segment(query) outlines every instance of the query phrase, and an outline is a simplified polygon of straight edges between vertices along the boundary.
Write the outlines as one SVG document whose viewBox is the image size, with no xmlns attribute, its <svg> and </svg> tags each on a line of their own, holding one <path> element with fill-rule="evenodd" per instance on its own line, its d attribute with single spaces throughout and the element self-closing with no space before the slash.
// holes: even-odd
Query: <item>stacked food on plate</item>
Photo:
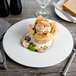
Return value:
<svg viewBox="0 0 76 76">
<path fill-rule="evenodd" d="M 62 6 L 64 11 L 66 11 L 70 13 L 71 15 L 76 16 L 76 0 L 65 0 L 63 5 Z"/>
<path fill-rule="evenodd" d="M 29 24 L 29 31 L 31 32 L 25 35 L 24 36 L 21 40 L 22 45 L 26 48 L 32 51 L 45 52 L 47 48 L 48 48 L 52 45 L 53 41 L 54 34 L 55 36 L 58 31 L 58 28 L 56 24 L 56 22 L 51 22 L 41 16 L 38 16 L 38 17 L 35 22 L 34 24 Z"/>
</svg>

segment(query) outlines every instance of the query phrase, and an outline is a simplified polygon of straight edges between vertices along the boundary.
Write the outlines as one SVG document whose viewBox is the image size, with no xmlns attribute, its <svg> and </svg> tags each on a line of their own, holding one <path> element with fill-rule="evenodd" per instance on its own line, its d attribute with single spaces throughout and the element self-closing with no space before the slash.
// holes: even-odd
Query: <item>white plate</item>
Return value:
<svg viewBox="0 0 76 76">
<path fill-rule="evenodd" d="M 40 67 L 45 67 L 52 66 L 59 63 L 65 59 L 71 52 L 73 47 L 73 39 L 69 31 L 63 26 L 57 22 L 58 28 L 59 28 L 59 32 L 57 34 L 54 39 L 54 43 L 52 47 L 47 50 L 48 51 L 44 53 L 40 53 L 29 51 L 29 50 L 22 47 L 20 43 L 20 40 L 25 33 L 26 32 L 29 30 L 29 24 L 33 24 L 35 22 L 36 18 L 29 18 L 31 19 L 27 19 L 19 22 L 13 25 L 6 33 L 3 40 L 3 46 L 7 55 L 13 60 L 18 63 L 26 66 L 35 67 L 39 68 Z M 48 21 L 52 22 L 54 21 L 50 20 Z"/>
<path fill-rule="evenodd" d="M 58 16 L 64 20 L 71 22 L 64 14 L 55 8 L 55 11 Z M 57 2 L 57 4 L 61 9 L 62 7 L 63 2 L 64 4 L 64 0 L 61 0 Z M 71 15 L 72 18 L 76 20 L 76 17 L 75 17 Z"/>
</svg>

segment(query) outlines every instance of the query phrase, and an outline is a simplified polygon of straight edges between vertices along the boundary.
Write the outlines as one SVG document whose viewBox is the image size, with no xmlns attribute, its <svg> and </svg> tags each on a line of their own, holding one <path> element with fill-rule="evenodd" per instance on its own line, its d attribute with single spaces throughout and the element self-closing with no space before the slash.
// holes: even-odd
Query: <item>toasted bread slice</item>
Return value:
<svg viewBox="0 0 76 76">
<path fill-rule="evenodd" d="M 63 10 L 68 12 L 74 16 L 76 16 L 76 0 L 65 0 L 63 6 L 62 4 Z"/>
</svg>

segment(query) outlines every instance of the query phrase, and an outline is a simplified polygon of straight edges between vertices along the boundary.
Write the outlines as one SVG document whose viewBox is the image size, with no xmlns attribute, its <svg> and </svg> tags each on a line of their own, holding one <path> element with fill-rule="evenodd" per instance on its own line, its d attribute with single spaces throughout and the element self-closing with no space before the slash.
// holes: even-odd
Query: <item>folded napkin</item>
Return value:
<svg viewBox="0 0 76 76">
<path fill-rule="evenodd" d="M 8 67 L 6 66 L 6 57 L 5 56 L 4 50 L 2 45 L 2 39 L 1 39 L 4 34 L 8 29 L 12 25 L 8 21 L 5 20 L 4 19 L 0 18 L 0 52 L 1 52 L 2 58 L 0 58 L 0 59 L 3 59 L 3 62 L 0 62 L 0 67 L 1 69 L 6 69 Z M 2 60 L 0 60 L 0 61 L 2 61 Z M 1 57 L 1 56 L 0 56 Z"/>
<path fill-rule="evenodd" d="M 11 25 L 9 22 L 1 18 L 0 19 L 0 39 L 2 36 L 8 29 Z"/>
</svg>

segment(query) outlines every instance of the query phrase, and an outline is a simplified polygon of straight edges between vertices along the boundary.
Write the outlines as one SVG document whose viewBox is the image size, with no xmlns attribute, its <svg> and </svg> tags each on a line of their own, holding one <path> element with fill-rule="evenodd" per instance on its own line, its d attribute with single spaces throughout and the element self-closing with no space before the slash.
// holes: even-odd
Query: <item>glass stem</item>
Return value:
<svg viewBox="0 0 76 76">
<path fill-rule="evenodd" d="M 43 14 L 46 14 L 45 8 L 41 8 L 40 12 Z"/>
</svg>

